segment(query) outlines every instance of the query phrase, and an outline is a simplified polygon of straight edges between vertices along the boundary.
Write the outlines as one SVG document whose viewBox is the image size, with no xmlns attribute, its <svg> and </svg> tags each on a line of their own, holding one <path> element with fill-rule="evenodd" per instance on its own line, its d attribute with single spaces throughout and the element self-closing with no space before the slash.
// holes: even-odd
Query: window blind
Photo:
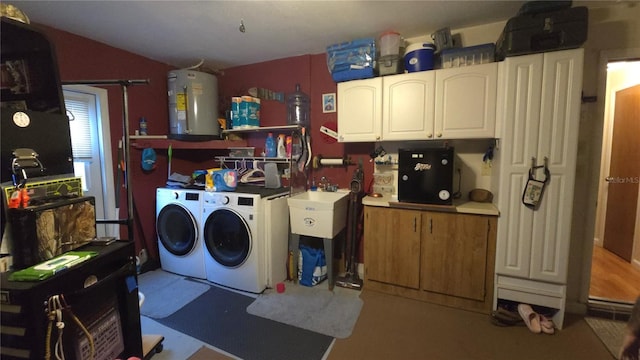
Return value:
<svg viewBox="0 0 640 360">
<path fill-rule="evenodd" d="M 71 113 L 70 118 L 70 129 L 72 141 L 72 150 L 74 159 L 92 159 L 92 141 L 90 121 L 89 110 L 90 105 L 87 101 L 71 99 L 65 99 L 65 104 L 67 111 Z"/>
</svg>

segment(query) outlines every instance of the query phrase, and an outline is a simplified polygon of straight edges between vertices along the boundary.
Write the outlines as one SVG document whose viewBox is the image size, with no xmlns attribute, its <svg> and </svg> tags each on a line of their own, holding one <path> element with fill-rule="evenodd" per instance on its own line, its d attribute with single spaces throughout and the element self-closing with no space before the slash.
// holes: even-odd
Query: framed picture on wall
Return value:
<svg viewBox="0 0 640 360">
<path fill-rule="evenodd" d="M 322 95 L 323 113 L 329 113 L 336 112 L 336 94 L 334 93 L 330 93 Z"/>
</svg>

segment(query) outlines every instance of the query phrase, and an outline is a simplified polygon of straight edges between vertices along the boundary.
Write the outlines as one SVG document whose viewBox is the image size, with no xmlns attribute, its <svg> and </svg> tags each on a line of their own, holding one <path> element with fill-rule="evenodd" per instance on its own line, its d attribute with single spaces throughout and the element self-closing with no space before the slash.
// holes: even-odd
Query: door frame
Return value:
<svg viewBox="0 0 640 360">
<path fill-rule="evenodd" d="M 615 102 L 610 100 L 617 90 L 621 90 L 621 88 L 610 88 L 608 84 L 607 66 L 612 61 L 628 59 L 633 59 L 640 62 L 640 48 L 629 49 L 604 51 L 600 54 L 600 73 L 601 77 L 600 86 L 598 92 L 598 97 L 605 100 L 601 102 L 599 114 L 603 114 L 603 130 L 600 167 L 598 182 L 597 206 L 596 211 L 594 235 L 594 245 L 599 246 L 603 245 L 608 190 L 605 178 L 609 172 L 611 151 L 613 132 L 613 121 Z M 632 259 L 631 264 L 636 268 L 640 269 L 640 198 L 639 198 L 636 211 L 634 245 L 632 251 Z"/>
<path fill-rule="evenodd" d="M 116 207 L 114 194 L 117 194 L 114 183 L 114 178 L 111 143 L 111 137 L 109 113 L 108 102 L 108 92 L 106 89 L 92 86 L 82 85 L 63 85 L 63 91 L 74 91 L 94 95 L 96 98 L 96 108 L 98 124 L 92 124 L 97 126 L 98 140 L 101 151 L 102 163 L 100 167 L 102 182 L 102 186 L 101 193 L 103 198 L 104 210 L 104 219 L 110 220 L 119 218 L 119 211 Z M 120 224 L 97 224 L 96 226 L 99 236 L 114 236 L 120 238 L 119 234 Z"/>
</svg>

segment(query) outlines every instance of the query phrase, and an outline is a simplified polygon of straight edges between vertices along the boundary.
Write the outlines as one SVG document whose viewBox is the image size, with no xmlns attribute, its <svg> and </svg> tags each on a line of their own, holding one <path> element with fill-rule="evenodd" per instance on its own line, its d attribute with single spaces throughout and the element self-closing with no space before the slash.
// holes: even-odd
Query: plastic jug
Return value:
<svg viewBox="0 0 640 360">
<path fill-rule="evenodd" d="M 277 156 L 277 152 L 275 140 L 272 133 L 270 132 L 267 137 L 265 143 L 265 156 L 268 157 L 275 157 Z"/>
<path fill-rule="evenodd" d="M 290 125 L 298 125 L 306 127 L 310 124 L 310 100 L 308 95 L 304 93 L 300 90 L 300 85 L 296 83 L 296 91 L 292 93 L 287 96 L 287 123 Z"/>
</svg>

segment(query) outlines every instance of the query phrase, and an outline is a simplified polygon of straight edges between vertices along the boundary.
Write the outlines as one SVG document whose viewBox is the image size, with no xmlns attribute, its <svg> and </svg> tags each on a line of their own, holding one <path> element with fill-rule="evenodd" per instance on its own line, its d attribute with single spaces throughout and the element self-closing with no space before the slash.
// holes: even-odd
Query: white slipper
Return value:
<svg viewBox="0 0 640 360">
<path fill-rule="evenodd" d="M 518 312 L 531 332 L 536 333 L 541 333 L 542 329 L 541 330 L 540 318 L 539 314 L 533 311 L 530 305 L 526 304 L 518 304 Z"/>
<path fill-rule="evenodd" d="M 546 334 L 554 334 L 555 330 L 555 325 L 551 319 L 543 315 L 539 315 L 540 321 L 540 323 L 542 332 Z"/>
</svg>

